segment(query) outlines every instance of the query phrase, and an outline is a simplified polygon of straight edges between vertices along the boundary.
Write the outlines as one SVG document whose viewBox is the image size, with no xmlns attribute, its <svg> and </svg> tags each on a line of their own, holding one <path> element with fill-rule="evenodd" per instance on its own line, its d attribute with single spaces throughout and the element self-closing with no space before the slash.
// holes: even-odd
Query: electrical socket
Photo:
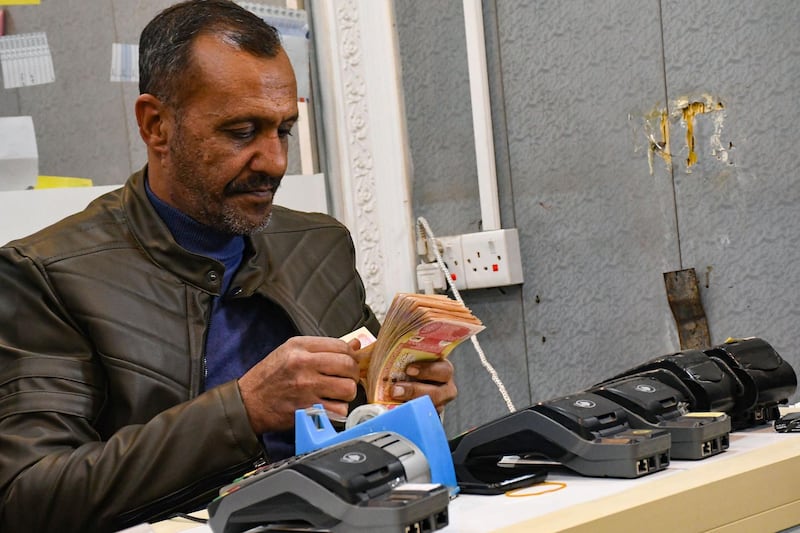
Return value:
<svg viewBox="0 0 800 533">
<path fill-rule="evenodd" d="M 523 277 L 518 234 L 517 229 L 512 228 L 465 234 L 460 236 L 464 273 L 466 288 L 473 289 L 519 284 L 523 282 Z"/>
<path fill-rule="evenodd" d="M 453 284 L 458 290 L 467 289 L 461 240 L 461 235 L 452 236 L 437 237 L 442 258 L 450 273 L 450 277 Z"/>
<path fill-rule="evenodd" d="M 437 237 L 442 258 L 451 274 L 451 279 L 458 290 L 504 286 L 523 283 L 523 277 L 517 229 L 501 229 L 460 235 Z"/>
</svg>

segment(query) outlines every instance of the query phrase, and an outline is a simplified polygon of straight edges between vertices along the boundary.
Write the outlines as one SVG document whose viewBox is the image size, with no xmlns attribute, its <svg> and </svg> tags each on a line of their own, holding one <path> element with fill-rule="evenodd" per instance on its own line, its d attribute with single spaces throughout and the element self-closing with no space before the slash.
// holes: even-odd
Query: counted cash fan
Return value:
<svg viewBox="0 0 800 533">
<path fill-rule="evenodd" d="M 445 358 L 459 343 L 485 329 L 482 323 L 463 303 L 451 299 L 444 295 L 431 295 L 411 293 L 398 293 L 393 299 L 375 343 L 366 349 L 371 353 L 366 374 L 367 395 L 369 403 L 392 404 L 399 403 L 391 397 L 390 390 L 395 382 L 408 380 L 405 370 L 408 365 L 416 361 L 425 361 Z"/>
</svg>

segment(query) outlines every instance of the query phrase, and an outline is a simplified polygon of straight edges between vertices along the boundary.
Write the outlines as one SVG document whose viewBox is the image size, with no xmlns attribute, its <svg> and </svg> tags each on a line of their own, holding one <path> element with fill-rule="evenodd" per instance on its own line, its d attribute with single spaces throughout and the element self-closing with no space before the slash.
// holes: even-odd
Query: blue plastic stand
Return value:
<svg viewBox="0 0 800 533">
<path fill-rule="evenodd" d="M 448 487 L 452 497 L 459 492 L 448 441 L 439 417 L 432 402 L 428 396 L 423 396 L 402 404 L 339 433 L 333 428 L 321 405 L 314 405 L 319 410 L 313 414 L 301 409 L 296 411 L 296 454 L 302 454 L 371 433 L 383 431 L 393 431 L 412 441 L 422 451 L 428 462 L 431 473 L 431 481 Z"/>
</svg>

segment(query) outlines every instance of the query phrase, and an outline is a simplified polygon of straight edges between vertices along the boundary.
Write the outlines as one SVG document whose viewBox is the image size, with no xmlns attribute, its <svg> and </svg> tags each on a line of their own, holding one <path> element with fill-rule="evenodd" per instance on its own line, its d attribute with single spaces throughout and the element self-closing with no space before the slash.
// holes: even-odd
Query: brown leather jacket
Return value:
<svg viewBox="0 0 800 533">
<path fill-rule="evenodd" d="M 83 211 L 33 235 L 0 247 L 0 531 L 9 533 L 35 531 L 108 531 L 205 505 L 221 486 L 249 469 L 264 456 L 261 444 L 250 426 L 235 381 L 199 394 L 203 378 L 203 350 L 212 296 L 218 294 L 224 265 L 180 248 L 147 200 L 142 171 L 132 175 L 122 188 L 98 198 Z M 363 325 L 377 333 L 378 322 L 365 302 L 365 290 L 355 267 L 353 243 L 346 228 L 327 215 L 298 212 L 275 206 L 270 228 L 249 240 L 243 263 L 230 285 L 241 299 L 258 293 L 283 306 L 301 334 L 338 337 Z"/>
</svg>

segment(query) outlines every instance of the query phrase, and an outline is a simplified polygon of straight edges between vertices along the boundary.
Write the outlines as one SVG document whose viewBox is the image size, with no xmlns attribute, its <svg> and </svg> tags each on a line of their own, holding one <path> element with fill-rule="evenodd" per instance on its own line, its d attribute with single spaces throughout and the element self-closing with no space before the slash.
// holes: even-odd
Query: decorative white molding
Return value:
<svg viewBox="0 0 800 533">
<path fill-rule="evenodd" d="M 356 248 L 359 270 L 366 286 L 368 302 L 381 321 L 396 292 L 412 292 L 416 290 L 414 227 L 411 211 L 410 165 L 393 5 L 390 0 L 311 0 L 310 10 L 319 86 L 318 93 L 325 157 L 331 191 L 332 213 L 351 230 Z"/>
</svg>

